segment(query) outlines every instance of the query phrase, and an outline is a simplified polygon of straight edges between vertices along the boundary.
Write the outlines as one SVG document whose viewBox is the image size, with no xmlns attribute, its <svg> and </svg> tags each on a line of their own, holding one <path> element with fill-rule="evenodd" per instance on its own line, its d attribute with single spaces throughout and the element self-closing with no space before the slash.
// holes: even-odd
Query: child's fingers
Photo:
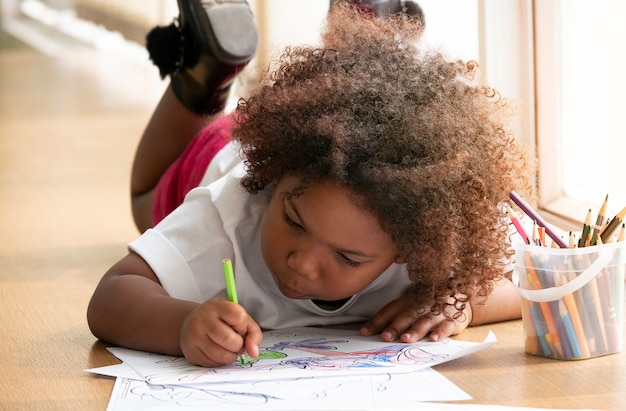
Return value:
<svg viewBox="0 0 626 411">
<path fill-rule="evenodd" d="M 440 323 L 431 331 L 430 340 L 433 341 L 438 341 L 457 334 L 461 331 L 458 328 L 459 323 L 455 321 L 449 320 L 445 320 Z"/>
<path fill-rule="evenodd" d="M 425 316 L 418 319 L 406 332 L 401 335 L 401 340 L 406 343 L 415 342 L 430 333 L 429 339 L 432 341 L 440 341 L 448 337 L 453 336 L 458 334 L 466 328 L 468 322 L 462 322 L 457 320 L 453 320 L 445 318 L 441 315 L 437 316 Z"/>
<path fill-rule="evenodd" d="M 204 366 L 217 366 L 232 363 L 244 347 L 244 341 L 249 329 L 255 329 L 248 325 L 251 323 L 258 327 L 242 306 L 224 300 L 214 299 L 206 302 L 196 309 L 185 321 L 181 331 L 181 348 L 186 358 L 192 363 Z M 253 347 L 251 342 L 251 350 L 255 351 Z M 250 341 L 256 341 L 257 337 Z"/>
<path fill-rule="evenodd" d="M 381 332 L 381 339 L 387 342 L 391 342 L 399 339 L 403 342 L 408 343 L 413 343 L 423 338 L 430 333 L 430 340 L 437 341 L 453 335 L 457 334 L 467 326 L 467 322 L 463 323 L 458 321 L 448 320 L 442 315 L 435 316 L 429 313 L 418 315 L 415 310 L 409 309 L 410 305 L 407 300 L 402 298 L 391 302 L 384 307 L 369 321 L 362 326 L 360 330 L 361 334 L 367 336 Z"/>
<path fill-rule="evenodd" d="M 234 353 L 240 352 L 243 348 L 245 333 L 245 327 L 243 331 L 236 329 L 232 324 L 222 321 L 213 325 L 211 329 L 206 331 L 209 338 L 222 348 Z"/>
<path fill-rule="evenodd" d="M 250 322 L 247 333 L 245 337 L 245 349 L 247 354 L 254 358 L 257 358 L 259 354 L 259 346 L 261 345 L 263 337 L 262 330 L 255 321 L 250 318 Z"/>
<path fill-rule="evenodd" d="M 360 333 L 365 336 L 369 336 L 383 331 L 396 319 L 398 315 L 405 311 L 405 303 L 399 299 L 391 302 L 385 306 L 378 312 L 374 316 L 373 318 L 361 326 Z"/>
<path fill-rule="evenodd" d="M 220 346 L 214 342 L 209 340 L 202 344 L 197 344 L 190 346 L 192 347 L 184 352 L 186 358 L 190 363 L 206 367 L 218 367 L 222 365 L 232 363 L 237 359 L 238 353 L 232 352 Z"/>
<path fill-rule="evenodd" d="M 425 337 L 428 333 L 432 331 L 435 324 L 435 317 L 428 315 L 426 315 L 419 318 L 413 320 L 412 324 L 406 328 L 404 330 L 399 337 L 402 342 L 407 343 L 412 343 L 417 341 Z"/>
<path fill-rule="evenodd" d="M 238 353 L 245 348 L 246 353 L 254 358 L 258 357 L 259 347 L 263 338 L 261 329 L 254 319 L 249 315 L 241 305 L 229 303 L 228 308 L 223 315 L 223 319 L 241 339 L 237 339 L 235 347 Z M 233 348 L 232 343 L 225 342 L 227 348 Z"/>
<path fill-rule="evenodd" d="M 241 343 L 242 337 L 235 333 L 230 326 L 219 320 L 213 321 L 209 320 L 197 319 L 191 320 L 181 333 L 180 345 L 183 352 L 188 361 L 194 364 L 209 367 L 214 367 L 233 362 L 237 358 L 238 350 L 234 347 L 241 347 Z"/>
<path fill-rule="evenodd" d="M 244 307 L 236 303 L 229 302 L 224 300 L 221 303 L 219 314 L 220 319 L 230 326 L 235 332 L 242 336 L 246 334 L 250 317 Z"/>
<path fill-rule="evenodd" d="M 433 325 L 430 316 L 425 316 L 419 317 L 412 311 L 402 310 L 404 311 L 397 312 L 393 318 L 385 324 L 381 323 L 383 326 L 381 332 L 381 340 L 388 342 L 394 341 L 400 338 L 404 342 L 414 342 L 424 337 L 431 329 Z"/>
<path fill-rule="evenodd" d="M 405 313 L 396 317 L 385 329 L 381 335 L 382 339 L 389 342 L 398 339 L 405 343 L 413 343 L 425 337 L 430 333 L 430 340 L 436 342 L 452 335 L 458 334 L 464 327 L 457 321 L 445 319 L 442 315 L 436 316 L 427 314 L 422 316 L 417 317 L 410 313 Z"/>
</svg>

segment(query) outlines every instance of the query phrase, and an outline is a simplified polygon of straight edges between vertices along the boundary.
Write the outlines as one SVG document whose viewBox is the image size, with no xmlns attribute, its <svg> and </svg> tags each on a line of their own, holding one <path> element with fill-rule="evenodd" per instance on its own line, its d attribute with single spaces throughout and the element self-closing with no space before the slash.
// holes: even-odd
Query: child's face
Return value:
<svg viewBox="0 0 626 411">
<path fill-rule="evenodd" d="M 401 262 L 397 255 L 397 250 L 389 235 L 383 231 L 374 215 L 356 206 L 345 189 L 326 181 L 312 182 L 301 196 L 283 196 L 299 185 L 300 179 L 293 177 L 284 177 L 279 182 L 270 202 L 263 226 L 261 245 L 264 259 L 280 291 L 287 297 L 297 299 L 317 299 L 331 301 L 349 297 L 365 288 L 394 262 Z"/>
</svg>

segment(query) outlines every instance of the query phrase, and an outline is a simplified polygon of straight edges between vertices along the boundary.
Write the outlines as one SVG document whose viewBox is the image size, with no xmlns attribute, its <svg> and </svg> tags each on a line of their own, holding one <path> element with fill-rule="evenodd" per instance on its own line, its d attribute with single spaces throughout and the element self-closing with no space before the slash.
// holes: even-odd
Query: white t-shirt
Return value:
<svg viewBox="0 0 626 411">
<path fill-rule="evenodd" d="M 186 197 L 184 203 L 152 229 L 130 244 L 130 248 L 141 256 L 155 272 L 164 288 L 172 297 L 201 303 L 213 297 L 227 298 L 222 265 L 223 258 L 230 258 L 233 262 L 238 301 L 263 329 L 271 329 L 300 326 L 325 325 L 367 321 L 386 304 L 400 297 L 410 283 L 405 265 L 393 264 L 364 290 L 353 296 L 339 308 L 332 310 L 321 308 L 312 301 L 289 299 L 281 294 L 263 260 L 260 245 L 261 230 L 266 210 L 272 193 L 270 187 L 255 195 L 247 193 L 240 183 L 240 179 L 245 173 L 241 159 L 237 159 L 236 148 L 229 144 L 212 161 L 203 180 L 207 184 L 194 189 Z"/>
</svg>

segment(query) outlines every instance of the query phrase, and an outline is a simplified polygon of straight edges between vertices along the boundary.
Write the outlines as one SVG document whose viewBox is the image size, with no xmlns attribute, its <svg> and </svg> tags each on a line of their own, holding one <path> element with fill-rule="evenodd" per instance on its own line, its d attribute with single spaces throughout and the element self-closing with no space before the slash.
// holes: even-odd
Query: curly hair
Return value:
<svg viewBox="0 0 626 411">
<path fill-rule="evenodd" d="M 511 191 L 530 192 L 530 164 L 522 147 L 505 129 L 504 120 L 510 115 L 509 104 L 494 89 L 473 84 L 478 66 L 475 62 L 450 61 L 440 52 L 420 50 L 417 45 L 422 31 L 421 21 L 405 16 L 393 16 L 384 20 L 365 16 L 341 1 L 333 6 L 322 33 L 323 47 L 301 46 L 286 49 L 266 83 L 247 99 L 239 102 L 237 111 L 241 120 L 234 132 L 246 160 L 247 174 L 241 182 L 250 193 L 256 193 L 286 175 L 295 175 L 303 180 L 302 189 L 312 180 L 331 179 L 354 195 L 356 204 L 377 216 L 383 229 L 389 234 L 405 261 L 413 285 L 410 291 L 417 307 L 431 307 L 431 311 L 458 318 L 470 298 L 485 297 L 492 291 L 494 281 L 502 276 L 511 251 L 502 207 Z"/>
</svg>

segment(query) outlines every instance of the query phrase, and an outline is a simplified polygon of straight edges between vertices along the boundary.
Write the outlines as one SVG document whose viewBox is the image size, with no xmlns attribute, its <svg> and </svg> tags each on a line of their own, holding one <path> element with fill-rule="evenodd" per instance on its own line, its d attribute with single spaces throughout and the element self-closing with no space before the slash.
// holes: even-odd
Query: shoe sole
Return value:
<svg viewBox="0 0 626 411">
<path fill-rule="evenodd" d="M 179 9 L 181 13 L 181 20 L 186 17 L 187 21 L 181 21 L 183 27 L 188 27 L 193 33 L 198 42 L 200 47 L 209 49 L 211 54 L 220 62 L 230 65 L 239 65 L 249 62 L 256 51 L 258 40 L 258 34 L 254 22 L 252 13 L 246 1 L 242 0 L 192 1 L 179 0 Z"/>
</svg>

